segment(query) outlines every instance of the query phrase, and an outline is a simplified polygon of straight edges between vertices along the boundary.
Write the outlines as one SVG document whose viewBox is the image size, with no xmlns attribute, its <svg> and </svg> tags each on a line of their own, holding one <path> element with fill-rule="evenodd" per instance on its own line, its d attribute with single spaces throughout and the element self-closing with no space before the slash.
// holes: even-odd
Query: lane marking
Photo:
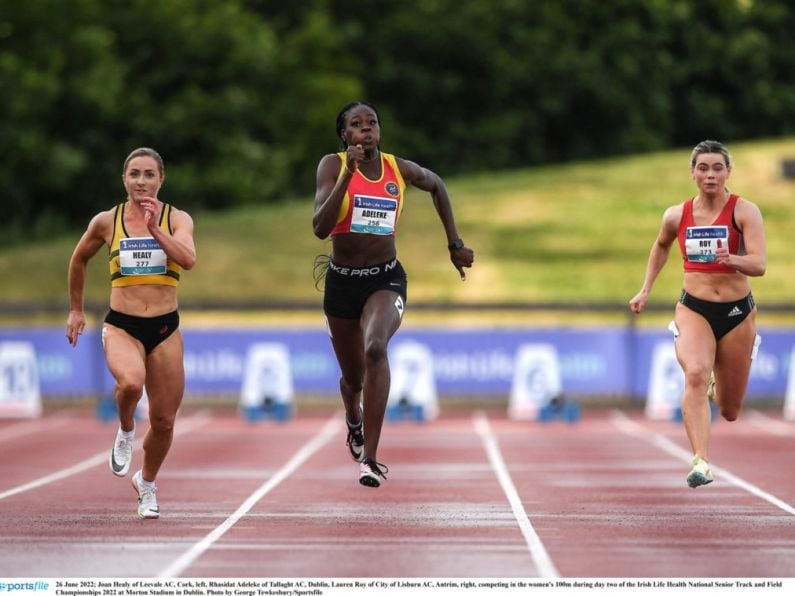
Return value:
<svg viewBox="0 0 795 596">
<path fill-rule="evenodd" d="M 292 474 L 312 455 L 321 448 L 334 436 L 340 431 L 341 423 L 339 415 L 335 413 L 325 424 L 310 442 L 306 444 L 293 455 L 288 462 L 266 481 L 239 506 L 236 511 L 170 565 L 160 572 L 156 577 L 163 578 L 170 578 L 177 577 L 217 541 L 243 517 L 248 513 L 255 504 Z"/>
<path fill-rule="evenodd" d="M 749 420 L 752 425 L 768 433 L 780 436 L 785 436 L 795 438 L 795 426 L 783 421 L 771 417 L 757 410 L 751 410 L 749 413 Z"/>
<path fill-rule="evenodd" d="M 19 486 L 0 492 L 0 500 L 26 492 L 65 478 L 75 475 L 103 463 L 107 465 L 109 456 L 109 450 L 104 450 L 99 453 L 73 465 Z M 194 430 L 208 423 L 212 419 L 209 413 L 202 411 L 184 420 L 175 428 L 174 435 L 176 437 Z M 142 447 L 143 438 L 134 440 L 134 450 Z M 113 443 L 108 443 L 111 448 Z M 115 438 L 115 428 L 113 434 Z"/>
<path fill-rule="evenodd" d="M 651 431 L 640 424 L 631 420 L 622 411 L 614 410 L 611 413 L 611 421 L 621 432 L 648 442 L 676 458 L 691 464 L 692 454 L 688 451 L 667 438 Z M 760 498 L 790 514 L 795 516 L 795 507 L 785 502 L 751 483 L 744 480 L 725 469 L 716 466 L 710 463 L 710 467 L 714 474 L 726 480 L 731 484 Z"/>
<path fill-rule="evenodd" d="M 67 424 L 69 420 L 65 418 L 49 418 L 44 420 L 36 420 L 23 422 L 9 426 L 0 430 L 0 441 L 16 438 L 22 436 L 36 432 L 44 431 L 48 431 L 59 426 Z"/>
<path fill-rule="evenodd" d="M 473 424 L 476 432 L 480 436 L 492 467 L 509 502 L 515 517 L 524 537 L 540 577 L 559 577 L 559 573 L 530 521 L 508 471 L 500 451 L 498 443 L 485 414 L 481 410 L 473 413 Z"/>
</svg>

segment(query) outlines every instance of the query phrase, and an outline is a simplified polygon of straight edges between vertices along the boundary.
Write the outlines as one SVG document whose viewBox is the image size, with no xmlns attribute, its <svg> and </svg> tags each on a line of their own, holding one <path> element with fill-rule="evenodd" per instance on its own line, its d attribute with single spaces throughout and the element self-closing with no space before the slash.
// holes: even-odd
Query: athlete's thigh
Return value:
<svg viewBox="0 0 795 596">
<path fill-rule="evenodd" d="M 149 398 L 150 412 L 161 414 L 173 414 L 179 408 L 184 392 L 185 381 L 184 366 L 184 345 L 181 333 L 178 329 L 154 348 L 147 358 L 147 394 Z"/>
<path fill-rule="evenodd" d="M 677 357 L 685 373 L 691 372 L 696 373 L 700 372 L 707 374 L 711 371 L 715 360 L 716 342 L 711 327 L 704 317 L 678 302 L 675 312 L 675 321 L 679 331 L 679 336 L 676 341 L 676 351 Z"/>
<path fill-rule="evenodd" d="M 388 342 L 400 326 L 404 309 L 404 303 L 402 297 L 395 292 L 388 290 L 381 290 L 371 295 L 364 306 L 361 323 L 366 343 L 370 341 L 379 341 Z"/>
<path fill-rule="evenodd" d="M 126 381 L 143 384 L 146 378 L 146 369 L 144 348 L 140 342 L 118 327 L 105 324 L 102 331 L 102 343 L 109 371 L 116 381 Z"/>
<path fill-rule="evenodd" d="M 743 322 L 721 338 L 718 343 L 715 364 L 716 388 L 720 403 L 742 401 L 745 393 L 752 363 L 751 358 L 756 331 L 755 319 L 756 311 L 754 310 Z"/>
<path fill-rule="evenodd" d="M 343 377 L 352 382 L 363 379 L 365 370 L 363 340 L 360 320 L 339 318 L 327 316 L 327 323 L 332 343 Z"/>
</svg>

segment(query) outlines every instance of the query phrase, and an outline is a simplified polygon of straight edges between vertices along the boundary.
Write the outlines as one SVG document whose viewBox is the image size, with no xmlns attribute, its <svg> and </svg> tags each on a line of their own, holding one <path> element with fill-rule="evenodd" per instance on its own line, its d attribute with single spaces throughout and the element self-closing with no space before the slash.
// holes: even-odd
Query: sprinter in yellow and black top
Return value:
<svg viewBox="0 0 795 596">
<path fill-rule="evenodd" d="M 74 347 L 85 327 L 84 290 L 88 263 L 104 245 L 108 246 L 111 283 L 110 308 L 102 328 L 102 342 L 108 367 L 115 380 L 115 393 L 120 424 L 109 458 L 110 470 L 117 476 L 126 476 L 131 465 L 135 424 L 134 414 L 145 385 L 149 402 L 149 428 L 143 442 L 144 454 L 142 467 L 131 479 L 138 496 L 138 515 L 143 518 L 158 518 L 159 512 L 155 492 L 155 479 L 171 445 L 175 420 L 184 393 L 183 341 L 179 328 L 177 289 L 181 271 L 191 269 L 196 261 L 192 218 L 186 213 L 160 201 L 157 196 L 164 181 L 164 166 L 161 156 L 152 148 L 139 148 L 130 153 L 123 165 L 122 179 L 127 195 L 126 202 L 94 216 L 73 252 L 68 269 L 68 287 L 70 306 L 65 335 Z"/>
<path fill-rule="evenodd" d="M 319 162 L 313 220 L 314 233 L 319 239 L 332 238 L 332 255 L 322 255 L 316 263 L 317 281 L 324 280 L 324 310 L 333 346 L 341 369 L 340 388 L 347 419 L 347 444 L 351 457 L 359 463 L 359 483 L 378 488 L 388 469 L 375 459 L 390 388 L 390 374 L 387 352 L 388 343 L 401 324 L 406 299 L 407 277 L 396 255 L 395 238 L 406 186 L 410 184 L 430 194 L 446 235 L 449 258 L 464 281 L 464 269 L 472 266 L 475 253 L 459 238 L 447 189 L 437 174 L 412 162 L 380 151 L 380 124 L 375 107 L 363 102 L 354 102 L 343 107 L 337 117 L 337 134 L 343 145 L 344 152 L 325 155 Z"/>
<path fill-rule="evenodd" d="M 169 257 L 153 237 L 132 237 L 128 234 L 124 224 L 125 202 L 116 207 L 114 219 L 113 239 L 109 248 L 109 263 L 111 283 L 112 288 L 139 285 L 159 285 L 178 286 L 182 268 L 175 260 Z M 158 228 L 167 234 L 172 234 L 170 217 L 173 209 L 171 205 L 163 203 L 158 222 Z"/>
</svg>

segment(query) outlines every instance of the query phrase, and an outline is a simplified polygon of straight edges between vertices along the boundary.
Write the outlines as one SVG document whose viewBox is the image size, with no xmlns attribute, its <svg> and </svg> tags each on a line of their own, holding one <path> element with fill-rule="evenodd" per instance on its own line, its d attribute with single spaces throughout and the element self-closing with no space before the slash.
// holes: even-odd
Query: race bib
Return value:
<svg viewBox="0 0 795 596">
<path fill-rule="evenodd" d="M 398 201 L 394 199 L 361 195 L 354 195 L 354 199 L 351 223 L 351 232 L 382 235 L 390 235 L 394 233 L 397 213 Z"/>
<path fill-rule="evenodd" d="M 686 229 L 685 243 L 686 257 L 688 261 L 705 263 L 714 262 L 716 259 L 717 244 L 720 239 L 722 247 L 728 247 L 728 226 L 691 226 Z"/>
<path fill-rule="evenodd" d="M 120 273 L 124 276 L 165 274 L 167 269 L 167 256 L 156 240 L 151 237 L 132 238 L 120 239 L 119 250 Z"/>
</svg>

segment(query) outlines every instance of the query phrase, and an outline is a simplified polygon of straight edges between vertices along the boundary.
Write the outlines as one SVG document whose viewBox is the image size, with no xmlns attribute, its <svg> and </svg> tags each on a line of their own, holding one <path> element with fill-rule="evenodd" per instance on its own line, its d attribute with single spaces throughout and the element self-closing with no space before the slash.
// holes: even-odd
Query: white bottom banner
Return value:
<svg viewBox="0 0 795 596">
<path fill-rule="evenodd" d="M 789 578 L 557 578 L 287 578 L 257 578 L 101 579 L 80 578 L 6 579 L 0 578 L 0 593 L 32 593 L 44 596 L 343 596 L 381 594 L 399 594 L 405 596 L 433 595 L 440 596 L 512 594 L 547 593 L 563 596 L 602 593 L 650 594 L 671 593 L 692 594 L 695 588 L 698 594 L 721 595 L 727 592 L 740 593 L 745 590 L 754 595 L 789 595 L 795 587 L 795 579 Z"/>
</svg>

